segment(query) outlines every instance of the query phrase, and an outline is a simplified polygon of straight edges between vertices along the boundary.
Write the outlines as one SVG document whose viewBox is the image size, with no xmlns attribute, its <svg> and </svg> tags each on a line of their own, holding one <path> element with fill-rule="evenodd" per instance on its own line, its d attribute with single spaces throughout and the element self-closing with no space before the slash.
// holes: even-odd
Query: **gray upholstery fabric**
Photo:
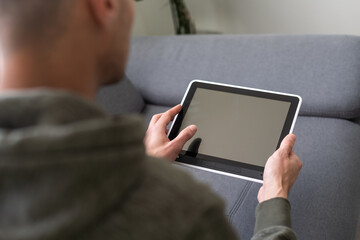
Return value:
<svg viewBox="0 0 360 240">
<path fill-rule="evenodd" d="M 360 124 L 360 118 L 358 118 L 354 120 L 355 123 Z"/>
<path fill-rule="evenodd" d="M 105 86 L 101 88 L 97 95 L 97 101 L 108 113 L 113 115 L 125 113 L 136 113 L 141 111 L 144 107 L 144 102 L 142 97 L 126 76 L 118 83 L 113 85 Z"/>
<path fill-rule="evenodd" d="M 354 239 L 356 228 L 356 221 L 360 214 L 360 176 L 359 172 L 360 166 L 360 127 L 352 122 L 344 120 L 322 118 L 308 117 L 306 118 L 300 118 L 295 129 L 298 139 L 295 150 L 303 161 L 304 165 L 302 172 L 290 199 L 293 204 L 292 214 L 295 231 L 304 234 L 300 239 Z"/>
<path fill-rule="evenodd" d="M 245 86 L 292 93 L 301 95 L 303 99 L 302 115 L 324 116 L 350 119 L 360 117 L 360 37 L 342 36 L 235 36 L 220 36 L 192 36 L 138 37 L 133 39 L 132 52 L 128 66 L 127 73 L 129 77 L 149 103 L 159 105 L 174 105 L 180 102 L 189 82 L 194 79 L 201 79 Z"/>
<path fill-rule="evenodd" d="M 150 104 L 146 105 L 142 113 L 145 119 L 145 123 L 148 124 L 151 120 L 152 116 L 159 113 L 162 113 L 170 109 L 172 107 L 163 106 L 153 105 Z"/>
</svg>

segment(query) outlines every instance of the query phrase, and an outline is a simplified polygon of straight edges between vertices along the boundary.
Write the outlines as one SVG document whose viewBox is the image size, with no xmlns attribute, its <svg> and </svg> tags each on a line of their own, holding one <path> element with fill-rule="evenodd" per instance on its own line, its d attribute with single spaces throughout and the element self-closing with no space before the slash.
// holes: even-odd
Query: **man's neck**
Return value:
<svg viewBox="0 0 360 240">
<path fill-rule="evenodd" d="M 84 57 L 80 58 L 76 52 L 72 52 L 73 56 L 67 56 L 65 51 L 57 51 L 45 53 L 41 53 L 30 50 L 26 50 L 24 51 L 18 51 L 4 56 L 3 62 L 2 77 L 0 80 L 0 91 L 15 90 L 24 90 L 34 88 L 50 88 L 66 90 L 77 94 L 89 99 L 94 99 L 95 97 L 97 86 L 96 76 L 94 70 L 96 66 L 91 66 L 90 62 Z"/>
</svg>

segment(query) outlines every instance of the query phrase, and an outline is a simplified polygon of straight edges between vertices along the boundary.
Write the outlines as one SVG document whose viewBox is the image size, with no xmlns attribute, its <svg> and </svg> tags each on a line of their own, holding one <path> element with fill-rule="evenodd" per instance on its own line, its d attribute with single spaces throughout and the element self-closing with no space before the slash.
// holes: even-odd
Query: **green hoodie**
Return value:
<svg viewBox="0 0 360 240">
<path fill-rule="evenodd" d="M 138 116 L 124 116 L 112 118 L 94 104 L 67 92 L 39 89 L 30 91 L 2 93 L 0 99 L 0 239 L 13 240 L 47 239 L 45 240 L 66 239 L 108 240 L 122 239 L 236 239 L 236 235 L 224 215 L 224 208 L 222 200 L 210 191 L 208 187 L 193 180 L 189 175 L 173 167 L 165 161 L 146 157 L 143 141 L 145 131 L 142 119 Z M 257 220 L 253 239 L 297 239 L 290 228 L 290 205 L 287 200 L 278 198 L 267 201 L 258 206 L 256 212 Z"/>
</svg>

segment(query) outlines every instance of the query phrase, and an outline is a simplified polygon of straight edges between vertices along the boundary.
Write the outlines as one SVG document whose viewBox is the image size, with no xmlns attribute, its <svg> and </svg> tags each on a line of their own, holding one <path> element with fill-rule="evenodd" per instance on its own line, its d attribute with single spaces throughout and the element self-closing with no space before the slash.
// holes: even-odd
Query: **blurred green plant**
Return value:
<svg viewBox="0 0 360 240">
<path fill-rule="evenodd" d="M 169 0 L 171 5 L 174 26 L 176 34 L 196 34 L 196 28 L 194 23 L 191 18 L 190 13 L 188 9 L 185 4 L 184 0 Z"/>
<path fill-rule="evenodd" d="M 172 15 L 174 26 L 175 32 L 177 35 L 188 34 L 196 34 L 196 28 L 194 23 L 191 18 L 190 13 L 186 5 L 184 0 L 169 0 L 169 1 L 171 8 Z M 134 0 L 137 1 L 143 1 L 141 0 Z"/>
</svg>

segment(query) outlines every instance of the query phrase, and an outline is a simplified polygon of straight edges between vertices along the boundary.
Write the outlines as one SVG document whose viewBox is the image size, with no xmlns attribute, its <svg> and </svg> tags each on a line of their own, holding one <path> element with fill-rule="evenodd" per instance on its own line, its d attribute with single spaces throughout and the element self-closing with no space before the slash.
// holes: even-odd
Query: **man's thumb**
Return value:
<svg viewBox="0 0 360 240">
<path fill-rule="evenodd" d="M 197 130 L 197 127 L 194 125 L 190 125 L 192 126 L 189 126 L 180 132 L 179 134 L 173 141 L 180 149 L 181 150 L 187 141 L 189 141 L 195 134 Z"/>
<path fill-rule="evenodd" d="M 291 153 L 294 146 L 296 140 L 296 136 L 294 134 L 290 134 L 286 136 L 283 140 L 281 144 L 280 149 L 281 149 L 289 153 Z"/>
</svg>

